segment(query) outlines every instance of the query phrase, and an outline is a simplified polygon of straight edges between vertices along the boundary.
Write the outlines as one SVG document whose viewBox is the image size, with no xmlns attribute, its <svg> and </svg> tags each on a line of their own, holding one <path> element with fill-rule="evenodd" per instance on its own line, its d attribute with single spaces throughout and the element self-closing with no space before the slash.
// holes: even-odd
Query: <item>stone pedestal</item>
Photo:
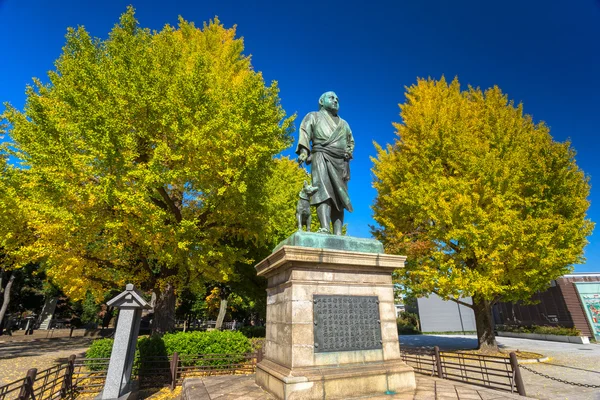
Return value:
<svg viewBox="0 0 600 400">
<path fill-rule="evenodd" d="M 395 314 L 393 290 L 391 274 L 394 269 L 403 268 L 405 257 L 384 254 L 380 243 L 363 239 L 303 233 L 298 233 L 286 241 L 296 246 L 284 244 L 256 266 L 258 275 L 268 278 L 267 301 L 267 326 L 263 360 L 257 366 L 256 383 L 280 399 L 340 399 L 405 391 L 416 388 L 413 369 L 401 361 Z M 325 333 L 345 347 L 342 351 L 323 350 L 323 344 L 315 343 L 316 322 L 325 317 L 314 313 L 316 303 L 324 296 L 332 296 L 332 301 L 344 301 L 342 296 L 365 296 L 377 304 L 379 316 L 373 315 L 375 323 L 379 325 L 381 341 L 377 335 L 378 349 L 347 350 L 348 341 L 342 331 Z M 339 330 L 357 328 L 346 316 L 337 316 L 334 311 L 330 318 L 340 318 Z M 328 245 L 338 250 L 301 246 L 307 243 L 318 244 L 319 236 L 329 241 Z M 362 243 L 358 247 L 369 252 L 349 251 L 357 248 L 357 241 Z"/>
</svg>

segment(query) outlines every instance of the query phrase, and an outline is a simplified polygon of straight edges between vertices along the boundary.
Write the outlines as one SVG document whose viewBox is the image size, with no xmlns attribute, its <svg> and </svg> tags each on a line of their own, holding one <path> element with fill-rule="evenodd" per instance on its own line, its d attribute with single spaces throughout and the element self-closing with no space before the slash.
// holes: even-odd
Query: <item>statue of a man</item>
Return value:
<svg viewBox="0 0 600 400">
<path fill-rule="evenodd" d="M 348 193 L 347 183 L 350 178 L 349 162 L 352 157 L 354 146 L 354 139 L 348 123 L 338 116 L 339 100 L 335 92 L 326 92 L 319 99 L 319 111 L 309 113 L 303 120 L 300 127 L 299 139 L 296 151 L 300 163 L 312 164 L 312 185 L 318 187 L 317 191 L 311 198 L 311 205 L 317 206 L 317 213 L 321 226 L 319 232 L 330 233 L 330 223 L 333 224 L 334 234 L 341 235 L 344 218 L 344 209 L 353 210 Z"/>
</svg>

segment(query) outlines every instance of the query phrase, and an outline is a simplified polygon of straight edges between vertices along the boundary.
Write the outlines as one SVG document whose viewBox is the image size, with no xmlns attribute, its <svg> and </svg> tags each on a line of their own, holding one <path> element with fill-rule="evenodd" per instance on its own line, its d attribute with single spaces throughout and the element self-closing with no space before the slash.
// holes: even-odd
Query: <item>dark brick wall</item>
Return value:
<svg viewBox="0 0 600 400">
<path fill-rule="evenodd" d="M 592 336 L 592 332 L 575 287 L 574 282 L 600 282 L 600 276 L 583 276 L 577 277 L 560 278 L 555 281 L 556 285 L 549 287 L 546 291 L 537 293 L 531 299 L 538 304 L 526 304 L 522 302 L 512 303 L 496 303 L 494 315 L 496 324 L 512 324 L 525 326 L 529 325 L 575 327 L 580 330 L 583 336 Z"/>
</svg>

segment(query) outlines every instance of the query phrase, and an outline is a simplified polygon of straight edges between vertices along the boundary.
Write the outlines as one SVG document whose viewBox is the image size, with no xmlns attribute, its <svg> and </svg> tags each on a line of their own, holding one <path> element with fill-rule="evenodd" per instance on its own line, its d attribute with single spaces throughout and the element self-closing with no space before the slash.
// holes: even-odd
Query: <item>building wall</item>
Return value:
<svg viewBox="0 0 600 400">
<path fill-rule="evenodd" d="M 583 336 L 593 337 L 593 333 L 576 286 L 577 283 L 583 283 L 600 282 L 600 274 L 570 274 L 559 278 L 552 282 L 546 291 L 538 293 L 531 298 L 535 304 L 526 304 L 522 302 L 510 303 L 498 303 L 495 307 L 495 324 L 507 324 L 523 326 L 537 325 L 542 326 L 553 326 L 574 327 L 579 330 Z"/>
<path fill-rule="evenodd" d="M 523 302 L 509 303 L 499 303 L 495 306 L 497 313 L 495 313 L 495 324 L 501 324 L 527 326 L 533 325 L 544 326 L 548 325 L 553 326 L 573 327 L 574 323 L 565 300 L 562 290 L 557 284 L 548 288 L 546 291 L 535 294 L 531 299 L 534 304 L 524 304 Z"/>
<path fill-rule="evenodd" d="M 471 308 L 461 305 L 459 306 L 456 302 L 450 301 L 445 301 L 435 294 L 431 294 L 428 298 L 421 298 L 417 299 L 420 322 L 422 332 L 441 332 L 476 331 L 474 312 Z M 471 297 L 467 298 L 462 298 L 459 300 L 472 305 Z"/>
</svg>

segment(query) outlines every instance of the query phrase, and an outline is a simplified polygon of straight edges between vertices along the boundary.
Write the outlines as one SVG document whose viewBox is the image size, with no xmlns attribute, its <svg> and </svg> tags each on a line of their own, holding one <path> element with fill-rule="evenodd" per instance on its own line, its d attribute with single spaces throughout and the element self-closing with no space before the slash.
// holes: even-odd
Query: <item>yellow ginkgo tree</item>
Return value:
<svg viewBox="0 0 600 400">
<path fill-rule="evenodd" d="M 545 289 L 553 279 L 572 270 L 572 265 L 583 262 L 583 249 L 594 226 L 586 216 L 588 207 L 589 179 L 576 164 L 574 151 L 569 142 L 560 143 L 553 140 L 545 123 L 537 124 L 496 87 L 484 91 L 470 87 L 462 92 L 458 80 L 448 83 L 442 80 L 422 79 L 407 89 L 406 102 L 400 105 L 402 122 L 395 124 L 398 137 L 394 144 L 383 148 L 379 146 L 373 169 L 377 196 L 373 207 L 375 220 L 380 224 L 373 230 L 389 252 L 408 255 L 406 268 L 398 272 L 399 283 L 417 297 L 435 293 L 443 298 L 461 302 L 460 297 L 472 296 L 473 304 L 464 304 L 474 309 L 479 345 L 484 350 L 497 350 L 492 324 L 491 307 L 498 301 L 528 300 L 536 291 Z"/>
<path fill-rule="evenodd" d="M 227 29 L 216 19 L 199 28 L 181 18 L 177 27 L 167 25 L 159 32 L 140 27 L 130 6 L 104 40 L 91 37 L 84 27 L 69 28 L 65 45 L 46 83 L 36 79 L 27 90 L 27 101 L 23 112 L 8 105 L 3 113 L 4 131 L 14 141 L 5 147 L 28 171 L 27 191 L 30 204 L 29 224 L 37 239 L 25 250 L 42 260 L 48 277 L 73 299 L 83 298 L 88 290 L 96 294 L 111 286 L 121 288 L 129 281 L 157 294 L 153 328 L 158 334 L 173 328 L 176 289 L 196 280 L 227 282 L 235 274 L 234 265 L 250 261 L 247 250 L 271 240 L 274 223 L 270 210 L 268 184 L 275 167 L 274 157 L 291 144 L 292 121 L 281 107 L 276 82 L 267 87 L 261 74 L 252 68 L 249 57 L 243 54 L 243 40 L 235 37 L 235 28 Z"/>
<path fill-rule="evenodd" d="M 32 256 L 25 251 L 35 240 L 34 232 L 28 225 L 28 216 L 27 203 L 23 201 L 23 194 L 22 187 L 26 180 L 27 171 L 21 170 L 10 165 L 7 161 L 8 158 L 6 152 L 0 151 L 0 326 L 1 326 L 11 300 L 11 292 L 16 276 L 16 271 L 28 264 Z"/>
</svg>

